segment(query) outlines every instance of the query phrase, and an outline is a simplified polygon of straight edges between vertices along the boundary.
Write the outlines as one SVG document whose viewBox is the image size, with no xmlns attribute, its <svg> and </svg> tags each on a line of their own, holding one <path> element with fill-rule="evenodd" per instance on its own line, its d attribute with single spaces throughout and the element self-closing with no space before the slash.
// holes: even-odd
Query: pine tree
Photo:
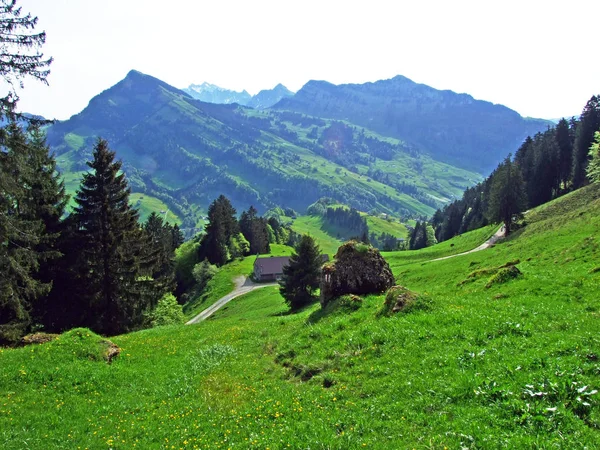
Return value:
<svg viewBox="0 0 600 450">
<path fill-rule="evenodd" d="M 51 154 L 46 142 L 44 133 L 40 130 L 39 125 L 34 123 L 30 126 L 29 165 L 32 169 L 33 181 L 30 187 L 30 191 L 32 205 L 31 218 L 41 220 L 43 228 L 42 235 L 36 249 L 39 259 L 40 266 L 36 276 L 41 282 L 49 284 L 53 282 L 60 264 L 59 258 L 63 256 L 59 238 L 66 228 L 61 218 L 65 211 L 69 198 L 66 194 L 64 183 L 57 171 L 55 158 Z M 49 311 L 48 296 L 43 296 L 34 301 L 32 314 L 35 321 L 40 323 L 44 322 L 44 317 Z"/>
<path fill-rule="evenodd" d="M 524 185 L 521 173 L 517 167 L 511 160 L 510 155 L 497 168 L 491 177 L 490 195 L 488 209 L 488 215 L 491 222 L 504 222 L 506 237 L 510 233 L 514 218 L 520 214 L 524 209 L 526 204 Z"/>
<path fill-rule="evenodd" d="M 570 179 L 573 160 L 573 143 L 571 137 L 571 131 L 569 128 L 569 124 L 566 119 L 562 118 L 556 126 L 555 135 L 556 142 L 559 150 L 558 163 L 558 178 L 563 189 L 565 191 Z"/>
<path fill-rule="evenodd" d="M 175 250 L 181 246 L 184 242 L 185 241 L 183 233 L 180 229 L 178 225 L 179 224 L 174 224 L 171 231 L 171 244 L 173 249 Z"/>
<path fill-rule="evenodd" d="M 251 205 L 247 211 L 242 212 L 239 224 L 240 230 L 249 243 L 250 247 L 250 254 L 265 254 L 270 253 L 268 226 L 267 220 L 258 216 L 258 211 Z"/>
<path fill-rule="evenodd" d="M 586 178 L 586 170 L 588 162 L 589 149 L 593 142 L 594 134 L 600 127 L 600 96 L 593 96 L 587 103 L 581 115 L 576 131 L 573 160 L 572 179 L 573 188 L 578 188 L 584 185 Z"/>
<path fill-rule="evenodd" d="M 36 279 L 35 275 L 39 267 L 39 256 L 36 248 L 40 243 L 43 232 L 43 222 L 35 216 L 32 201 L 31 187 L 34 183 L 34 168 L 29 165 L 28 144 L 24 134 L 18 125 L 12 122 L 7 129 L 0 130 L 0 300 L 0 342 L 14 342 L 22 335 L 31 323 L 30 313 L 32 302 L 41 295 L 49 291 L 50 286 Z"/>
<path fill-rule="evenodd" d="M 199 251 L 200 260 L 207 259 L 212 264 L 220 266 L 226 263 L 231 259 L 242 255 L 236 253 L 243 252 L 239 245 L 239 225 L 235 216 L 236 212 L 230 202 L 224 195 L 220 195 L 216 200 L 211 203 L 208 210 L 208 222 L 205 228 L 205 234 L 202 240 Z"/>
<path fill-rule="evenodd" d="M 303 235 L 291 256 L 288 265 L 284 266 L 283 271 L 283 276 L 280 282 L 280 292 L 291 309 L 295 310 L 307 304 L 314 299 L 314 291 L 319 287 L 322 261 L 321 252 L 319 247 L 311 236 L 307 235 Z"/>
<path fill-rule="evenodd" d="M 129 205 L 130 191 L 124 174 L 120 173 L 121 162 L 114 162 L 115 153 L 109 149 L 106 140 L 99 139 L 94 148 L 92 161 L 87 164 L 92 170 L 84 176 L 76 197 L 77 206 L 74 211 L 75 237 L 79 242 L 81 250 L 78 263 L 81 292 L 81 312 L 88 312 L 86 324 L 99 333 L 112 335 L 135 329 L 142 324 L 144 312 L 152 308 L 158 299 L 152 295 L 153 283 L 150 274 L 154 261 L 149 260 L 145 247 L 151 244 L 138 225 L 138 212 Z"/>
<path fill-rule="evenodd" d="M 150 244 L 146 249 L 147 259 L 155 261 L 151 270 L 151 276 L 154 282 L 154 287 L 155 293 L 160 299 L 164 294 L 175 291 L 175 272 L 174 265 L 173 228 L 167 223 L 163 223 L 163 220 L 154 212 L 152 212 L 145 223 L 143 228 L 148 236 Z"/>
</svg>

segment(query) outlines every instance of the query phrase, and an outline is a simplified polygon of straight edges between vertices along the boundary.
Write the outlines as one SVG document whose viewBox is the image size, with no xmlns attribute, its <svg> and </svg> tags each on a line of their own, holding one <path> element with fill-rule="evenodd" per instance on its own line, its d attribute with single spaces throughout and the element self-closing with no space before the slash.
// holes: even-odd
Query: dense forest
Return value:
<svg viewBox="0 0 600 450">
<path fill-rule="evenodd" d="M 595 133 L 600 129 L 600 96 L 593 96 L 587 103 L 579 118 L 561 119 L 557 125 L 526 139 L 518 149 L 513 157 L 509 156 L 497 167 L 487 179 L 473 187 L 466 190 L 462 198 L 435 212 L 432 220 L 437 240 L 444 241 L 458 234 L 498 221 L 504 222 L 507 234 L 510 232 L 513 219 L 526 210 L 537 206 L 584 185 L 594 178 L 594 172 L 598 159 L 597 150 L 594 154 Z"/>
</svg>

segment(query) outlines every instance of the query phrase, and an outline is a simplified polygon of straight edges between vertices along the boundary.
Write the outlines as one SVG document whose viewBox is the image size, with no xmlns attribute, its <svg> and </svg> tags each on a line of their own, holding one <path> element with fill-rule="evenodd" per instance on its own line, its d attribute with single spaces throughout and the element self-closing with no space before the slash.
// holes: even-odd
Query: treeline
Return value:
<svg viewBox="0 0 600 450">
<path fill-rule="evenodd" d="M 0 289 L 0 343 L 15 343 L 23 334 L 41 327 L 48 331 L 60 331 L 79 326 L 88 327 L 102 334 L 112 335 L 144 327 L 153 320 L 152 311 L 166 295 L 174 290 L 175 278 L 173 262 L 174 250 L 184 241 L 178 227 L 163 223 L 158 216 L 152 214 L 144 225 L 140 225 L 138 212 L 129 205 L 129 189 L 120 162 L 114 162 L 115 153 L 109 150 L 106 141 L 98 139 L 88 166 L 91 170 L 84 177 L 74 199 L 75 206 L 71 214 L 65 215 L 69 199 L 65 193 L 64 183 L 57 174 L 55 161 L 38 126 L 33 126 L 26 132 L 15 122 L 0 131 Z"/>
<path fill-rule="evenodd" d="M 403 247 L 405 241 L 388 233 L 383 232 L 379 235 L 369 230 L 366 218 L 359 213 L 355 208 L 342 206 L 335 200 L 330 198 L 321 198 L 316 202 L 309 206 L 307 210 L 307 214 L 322 217 L 325 224 L 335 230 L 339 238 L 353 239 L 368 244 L 370 244 L 384 251 L 390 251 L 397 250 Z"/>
<path fill-rule="evenodd" d="M 593 96 L 587 103 L 579 118 L 561 119 L 556 126 L 526 139 L 517 151 L 513 159 L 509 155 L 487 179 L 473 187 L 466 190 L 462 198 L 446 206 L 434 214 L 432 222 L 437 240 L 441 242 L 454 236 L 486 225 L 498 221 L 504 222 L 508 234 L 514 217 L 523 211 L 542 204 L 588 183 L 588 168 L 595 131 L 600 130 L 600 96 Z M 592 169 L 596 163 L 592 162 Z"/>
<path fill-rule="evenodd" d="M 212 202 L 208 210 L 208 222 L 205 228 L 205 233 L 197 236 L 195 240 L 199 243 L 198 258 L 201 261 L 205 259 L 211 264 L 221 266 L 234 259 L 252 254 L 270 254 L 270 244 L 275 243 L 294 246 L 299 236 L 289 228 L 283 225 L 274 217 L 267 218 L 259 216 L 257 211 L 252 205 L 247 211 L 243 211 L 238 222 L 236 211 L 227 197 L 221 195 Z"/>
<path fill-rule="evenodd" d="M 409 230 L 409 235 L 408 239 L 407 248 L 411 250 L 416 250 L 431 246 L 437 243 L 433 227 L 428 223 L 424 221 L 417 221 L 414 228 Z"/>
</svg>

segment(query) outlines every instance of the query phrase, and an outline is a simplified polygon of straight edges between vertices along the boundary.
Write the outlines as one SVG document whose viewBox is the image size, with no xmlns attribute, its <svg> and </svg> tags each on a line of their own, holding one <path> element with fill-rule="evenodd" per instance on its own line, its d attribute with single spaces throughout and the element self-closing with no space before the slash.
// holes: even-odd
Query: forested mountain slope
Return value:
<svg viewBox="0 0 600 450">
<path fill-rule="evenodd" d="M 363 128 L 289 112 L 259 111 L 239 106 L 204 103 L 155 78 L 132 70 L 125 79 L 92 99 L 87 108 L 67 121 L 56 123 L 48 129 L 48 141 L 67 177 L 68 185 L 73 188 L 79 172 L 85 170 L 97 135 L 104 137 L 122 160 L 133 191 L 157 197 L 169 205 L 190 226 L 195 223 L 198 212 L 197 205 L 205 206 L 220 194 L 225 194 L 239 208 L 252 204 L 263 210 L 276 205 L 287 206 L 301 210 L 323 196 L 335 198 L 364 211 L 376 210 L 404 215 L 430 215 L 442 202 L 459 195 L 467 187 L 480 179 L 480 175 L 438 162 L 398 140 L 383 138 Z"/>
</svg>

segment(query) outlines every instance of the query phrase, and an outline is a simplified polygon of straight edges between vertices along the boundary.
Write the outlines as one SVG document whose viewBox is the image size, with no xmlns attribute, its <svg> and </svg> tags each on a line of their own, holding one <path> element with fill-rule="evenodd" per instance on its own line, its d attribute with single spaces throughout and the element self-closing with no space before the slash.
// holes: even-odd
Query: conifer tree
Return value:
<svg viewBox="0 0 600 450">
<path fill-rule="evenodd" d="M 179 224 L 174 224 L 171 230 L 171 243 L 173 250 L 175 250 L 181 246 L 184 242 L 185 241 L 183 233 L 180 229 L 178 225 Z"/>
<path fill-rule="evenodd" d="M 208 222 L 205 228 L 205 234 L 202 239 L 199 251 L 200 260 L 207 259 L 210 263 L 219 266 L 223 265 L 233 258 L 243 255 L 244 247 L 240 245 L 240 233 L 238 221 L 235 216 L 236 212 L 231 203 L 224 195 L 220 195 L 216 200 L 211 203 L 208 210 Z"/>
<path fill-rule="evenodd" d="M 321 252 L 319 247 L 311 236 L 307 235 L 303 235 L 291 256 L 288 265 L 283 267 L 283 276 L 280 282 L 280 293 L 293 311 L 307 304 L 314 299 L 314 292 L 319 286 L 322 262 Z"/>
<path fill-rule="evenodd" d="M 571 131 L 569 128 L 569 124 L 566 119 L 562 118 L 556 126 L 555 137 L 559 149 L 558 164 L 558 179 L 564 190 L 565 190 L 569 182 L 571 175 L 573 156 L 573 143 L 571 137 Z"/>
<path fill-rule="evenodd" d="M 35 217 L 31 189 L 34 182 L 34 170 L 28 163 L 28 145 L 24 134 L 19 126 L 13 123 L 6 129 L 0 131 L 0 305 L 0 342 L 14 342 L 23 334 L 31 322 L 30 314 L 32 302 L 39 296 L 48 292 L 50 285 L 40 282 L 35 276 L 39 266 L 39 256 L 36 249 L 40 242 L 43 231 L 43 222 Z"/>
<path fill-rule="evenodd" d="M 50 154 L 50 150 L 46 144 L 45 137 L 38 124 L 33 123 L 29 128 L 30 139 L 29 144 L 29 165 L 32 170 L 33 182 L 30 186 L 32 207 L 31 212 L 31 218 L 41 220 L 43 228 L 39 243 L 36 247 L 40 265 L 36 275 L 37 279 L 44 283 L 51 284 L 57 275 L 57 270 L 60 266 L 60 261 L 56 261 L 64 255 L 60 245 L 60 235 L 65 231 L 65 226 L 62 220 L 69 198 L 66 194 L 64 183 L 57 171 L 55 158 Z M 38 322 L 43 322 L 45 315 L 49 313 L 48 296 L 42 296 L 36 300 L 32 306 L 33 319 Z"/>
<path fill-rule="evenodd" d="M 101 333 L 112 335 L 135 329 L 142 324 L 144 313 L 156 304 L 158 298 L 152 293 L 154 285 L 150 275 L 154 263 L 144 249 L 151 244 L 138 225 L 138 212 L 129 205 L 130 191 L 124 174 L 120 173 L 121 161 L 114 162 L 115 153 L 109 149 L 106 140 L 99 139 L 94 148 L 92 161 L 88 163 L 91 171 L 84 176 L 76 197 L 77 205 L 74 212 L 75 236 L 80 244 L 81 251 L 78 262 L 82 312 L 87 311 L 87 325 Z"/>
<path fill-rule="evenodd" d="M 524 185 L 521 173 L 511 160 L 510 155 L 497 168 L 491 177 L 490 195 L 488 207 L 488 215 L 491 222 L 503 222 L 505 229 L 505 237 L 510 233 L 514 218 L 520 214 L 524 209 L 526 204 L 525 196 Z"/>
<path fill-rule="evenodd" d="M 267 220 L 258 216 L 258 212 L 252 205 L 250 208 L 242 213 L 239 224 L 241 233 L 242 233 L 249 243 L 250 249 L 250 254 L 265 254 L 270 252 L 268 225 Z"/>
<path fill-rule="evenodd" d="M 153 260 L 154 264 L 151 270 L 151 276 L 154 282 L 154 287 L 155 293 L 162 299 L 162 295 L 175 290 L 174 248 L 173 245 L 173 228 L 170 224 L 166 223 L 154 212 L 152 212 L 145 223 L 143 228 L 148 236 L 150 244 L 146 250 L 149 260 Z"/>
</svg>

